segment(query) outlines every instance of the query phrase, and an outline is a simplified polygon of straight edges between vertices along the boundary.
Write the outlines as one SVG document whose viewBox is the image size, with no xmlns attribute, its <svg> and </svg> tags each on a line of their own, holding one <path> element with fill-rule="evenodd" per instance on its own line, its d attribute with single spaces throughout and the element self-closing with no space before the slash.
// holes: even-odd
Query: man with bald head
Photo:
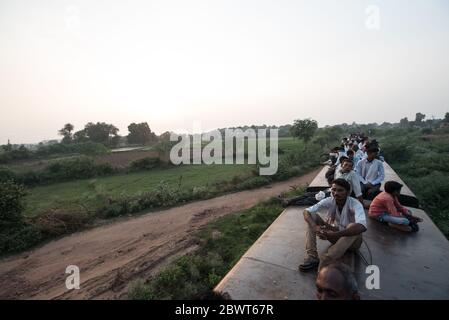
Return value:
<svg viewBox="0 0 449 320">
<path fill-rule="evenodd" d="M 319 272 L 316 281 L 316 290 L 317 288 L 316 296 L 318 300 L 361 300 L 358 291 L 357 283 L 354 276 L 349 268 L 345 265 L 341 263 L 332 263 L 322 268 Z"/>
</svg>

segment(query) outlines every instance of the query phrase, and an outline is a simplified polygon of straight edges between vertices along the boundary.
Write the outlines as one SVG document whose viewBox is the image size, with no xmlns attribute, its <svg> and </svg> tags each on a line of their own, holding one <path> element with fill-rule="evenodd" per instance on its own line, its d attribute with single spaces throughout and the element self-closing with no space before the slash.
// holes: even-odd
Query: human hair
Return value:
<svg viewBox="0 0 449 320">
<path fill-rule="evenodd" d="M 353 150 L 349 150 L 345 153 L 349 156 L 350 155 L 354 155 L 354 151 Z"/>
<path fill-rule="evenodd" d="M 349 183 L 349 182 L 344 179 L 340 178 L 334 180 L 333 179 L 332 184 L 335 184 L 346 189 L 346 191 L 350 192 L 351 187 Z"/>
<path fill-rule="evenodd" d="M 333 269 L 339 271 L 342 276 L 344 280 L 343 284 L 344 288 L 343 289 L 348 293 L 351 295 L 359 293 L 358 292 L 358 285 L 356 280 L 352 272 L 349 267 L 342 263 L 339 263 L 335 262 L 330 264 L 323 267 L 322 270 L 325 269 Z"/>
<path fill-rule="evenodd" d="M 366 152 L 369 153 L 375 153 L 379 152 L 379 149 L 376 147 L 369 147 Z"/>
<path fill-rule="evenodd" d="M 340 159 L 340 163 L 342 163 L 344 161 L 349 159 L 349 158 L 345 156 L 341 156 Z"/>
<path fill-rule="evenodd" d="M 352 160 L 348 159 L 345 159 L 342 161 L 341 162 L 343 166 L 343 163 L 348 162 L 351 164 L 352 167 L 353 165 L 354 164 Z"/>
<path fill-rule="evenodd" d="M 394 181 L 387 181 L 384 186 L 384 191 L 390 194 L 391 194 L 396 191 L 400 192 L 400 191 L 403 186 L 401 183 Z"/>
<path fill-rule="evenodd" d="M 360 149 L 359 148 L 357 144 L 354 144 L 352 150 L 356 152 Z"/>
</svg>

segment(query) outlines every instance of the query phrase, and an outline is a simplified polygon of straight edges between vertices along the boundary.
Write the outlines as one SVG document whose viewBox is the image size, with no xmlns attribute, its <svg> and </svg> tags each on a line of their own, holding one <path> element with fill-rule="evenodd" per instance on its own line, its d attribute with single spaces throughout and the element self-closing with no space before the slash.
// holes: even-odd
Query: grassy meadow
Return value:
<svg viewBox="0 0 449 320">
<path fill-rule="evenodd" d="M 255 165 L 244 164 L 218 165 L 195 165 L 191 164 L 164 168 L 155 168 L 150 170 L 118 174 L 104 177 L 99 177 L 92 179 L 85 179 L 46 185 L 29 188 L 24 212 L 26 216 L 36 216 L 53 209 L 75 209 L 82 205 L 94 210 L 100 203 L 98 195 L 114 198 L 120 196 L 132 196 L 151 191 L 162 181 L 174 188 L 210 187 L 221 183 L 225 183 L 237 178 L 241 181 L 254 175 Z M 292 152 L 295 148 L 300 150 L 303 146 L 303 142 L 297 139 L 289 138 L 279 138 L 279 148 L 284 152 Z"/>
</svg>

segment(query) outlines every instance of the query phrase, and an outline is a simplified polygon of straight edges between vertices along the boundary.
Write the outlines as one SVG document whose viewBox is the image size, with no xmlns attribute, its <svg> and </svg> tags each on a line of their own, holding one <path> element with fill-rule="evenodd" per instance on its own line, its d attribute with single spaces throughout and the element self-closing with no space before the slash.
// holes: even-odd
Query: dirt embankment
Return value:
<svg viewBox="0 0 449 320">
<path fill-rule="evenodd" d="M 270 185 L 262 188 L 234 193 L 165 210 L 146 214 L 136 218 L 132 218 L 71 235 L 49 243 L 39 248 L 0 261 L 0 299 L 116 299 L 125 297 L 128 283 L 140 277 L 146 278 L 154 274 L 175 257 L 196 249 L 195 234 L 199 228 L 219 217 L 246 209 L 260 202 L 287 190 L 292 186 L 304 186 L 311 182 L 319 171 L 318 169 L 303 176 Z M 66 277 L 65 270 L 68 265 L 77 265 L 80 269 L 81 286 L 79 290 L 67 290 L 65 285 Z"/>
</svg>

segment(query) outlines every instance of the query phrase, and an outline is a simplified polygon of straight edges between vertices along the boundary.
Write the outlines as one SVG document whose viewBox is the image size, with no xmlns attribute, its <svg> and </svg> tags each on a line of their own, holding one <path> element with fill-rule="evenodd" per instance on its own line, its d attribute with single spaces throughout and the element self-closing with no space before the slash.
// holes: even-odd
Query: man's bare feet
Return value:
<svg viewBox="0 0 449 320">
<path fill-rule="evenodd" d="M 390 223 L 388 223 L 389 226 L 398 230 L 405 232 L 411 232 L 412 230 L 413 229 L 409 226 L 396 224 Z"/>
</svg>

